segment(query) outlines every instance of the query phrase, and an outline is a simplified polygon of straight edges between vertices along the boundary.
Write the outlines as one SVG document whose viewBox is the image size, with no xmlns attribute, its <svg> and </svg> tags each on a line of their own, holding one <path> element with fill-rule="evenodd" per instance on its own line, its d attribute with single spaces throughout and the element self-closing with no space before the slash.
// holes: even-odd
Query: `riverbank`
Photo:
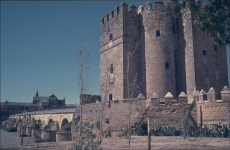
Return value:
<svg viewBox="0 0 230 150">
<path fill-rule="evenodd" d="M 151 139 L 151 149 L 200 149 L 204 150 L 217 149 L 223 149 L 221 150 L 229 149 L 230 145 L 230 139 L 228 138 L 205 138 L 197 137 L 199 138 L 191 137 L 190 137 L 185 140 L 181 137 L 169 136 L 152 136 Z M 131 146 L 129 148 L 128 145 L 128 139 L 121 139 L 118 137 L 104 138 L 101 147 L 105 150 L 110 149 L 134 149 L 138 150 L 147 149 L 147 136 L 132 136 L 131 142 Z M 74 148 L 74 141 L 64 141 L 59 143 L 55 142 L 49 142 L 39 143 L 27 144 L 23 146 L 5 146 L 1 147 L 1 150 L 44 150 L 42 149 L 51 150 L 73 150 Z"/>
</svg>

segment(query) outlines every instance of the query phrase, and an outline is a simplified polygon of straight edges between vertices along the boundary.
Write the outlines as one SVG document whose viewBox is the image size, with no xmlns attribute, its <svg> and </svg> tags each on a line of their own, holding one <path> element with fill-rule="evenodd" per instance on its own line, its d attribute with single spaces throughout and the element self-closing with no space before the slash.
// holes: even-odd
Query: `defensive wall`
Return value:
<svg viewBox="0 0 230 150">
<path fill-rule="evenodd" d="M 158 95 L 154 93 L 151 98 L 146 100 L 142 94 L 139 94 L 137 98 L 129 100 L 128 99 L 120 100 L 113 100 L 105 102 L 101 102 L 82 105 L 82 116 L 84 127 L 90 127 L 90 125 L 102 120 L 102 129 L 104 130 L 108 129 L 113 132 L 119 131 L 127 126 L 129 122 L 129 112 L 130 114 L 130 121 L 132 126 L 139 121 L 146 120 L 144 119 L 150 118 L 150 123 L 153 125 L 171 126 L 182 127 L 183 107 L 187 110 L 192 105 L 188 103 L 187 95 L 183 92 L 178 96 L 178 99 L 174 99 L 173 95 L 169 92 L 164 96 L 164 99 L 160 99 Z M 219 124 L 229 126 L 230 124 L 230 90 L 226 86 L 221 92 L 222 99 L 218 100 L 216 91 L 212 87 L 207 93 L 202 90 L 198 93 L 198 91 L 194 92 L 194 98 L 196 102 L 191 113 L 190 120 L 190 124 L 193 125 L 202 123 L 203 124 Z M 80 113 L 80 109 L 78 105 L 77 109 L 77 113 L 73 117 L 72 128 L 73 126 L 73 132 L 77 132 Z M 202 101 L 202 97 L 206 98 Z M 198 94 L 199 99 L 196 98 Z"/>
</svg>

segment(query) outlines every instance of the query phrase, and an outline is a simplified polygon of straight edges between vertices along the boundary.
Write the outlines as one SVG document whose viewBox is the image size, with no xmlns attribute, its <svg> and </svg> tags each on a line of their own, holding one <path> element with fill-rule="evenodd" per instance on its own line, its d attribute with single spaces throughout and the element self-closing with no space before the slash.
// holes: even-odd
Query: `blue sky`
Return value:
<svg viewBox="0 0 230 150">
<path fill-rule="evenodd" d="M 99 20 L 107 13 L 121 3 L 121 1 L 1 1 L 1 101 L 5 101 L 6 99 L 11 102 L 32 102 L 32 99 L 38 89 L 38 91 L 40 96 L 49 96 L 54 93 L 59 99 L 66 97 L 66 104 L 73 104 L 78 103 L 79 99 L 78 74 L 78 65 L 75 53 L 78 47 L 78 42 L 80 37 L 86 40 L 87 34 L 91 31 L 93 34 L 89 47 L 91 65 L 90 70 L 90 80 L 91 84 L 89 93 L 97 95 L 99 94 L 99 49 L 100 31 Z M 145 4 L 146 1 L 125 1 L 129 6 L 133 4 L 138 7 Z M 153 4 L 154 4 L 154 1 L 149 1 Z"/>
</svg>

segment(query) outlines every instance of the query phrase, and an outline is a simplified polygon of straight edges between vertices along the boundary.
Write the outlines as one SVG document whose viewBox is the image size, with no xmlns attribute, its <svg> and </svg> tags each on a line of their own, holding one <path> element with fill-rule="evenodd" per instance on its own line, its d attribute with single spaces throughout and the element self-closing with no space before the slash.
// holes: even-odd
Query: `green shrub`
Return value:
<svg viewBox="0 0 230 150">
<path fill-rule="evenodd" d="M 44 131 L 46 131 L 49 127 L 49 125 L 47 125 L 44 127 Z"/>
<path fill-rule="evenodd" d="M 98 121 L 97 120 L 96 125 L 97 129 L 100 130 L 100 122 Z"/>
<path fill-rule="evenodd" d="M 40 139 L 38 139 L 33 142 L 37 143 L 45 142 L 47 141 Z"/>
<path fill-rule="evenodd" d="M 15 120 L 17 119 L 13 118 L 8 119 L 14 123 L 17 121 Z"/>
<path fill-rule="evenodd" d="M 28 136 L 24 133 L 23 136 L 24 137 Z M 20 136 L 21 137 L 22 137 L 21 133 Z"/>
<path fill-rule="evenodd" d="M 12 127 L 13 128 L 5 128 L 1 123 L 0 125 L 0 129 L 2 129 L 8 132 L 16 132 L 16 128 Z"/>
<path fill-rule="evenodd" d="M 76 150 L 82 150 L 82 149 L 86 150 L 90 149 L 93 150 L 98 149 L 102 142 L 102 139 L 97 138 L 96 135 L 97 134 L 92 133 L 92 129 L 86 129 L 83 133 L 82 132 L 80 137 L 76 137 L 75 140 L 76 138 Z"/>
<path fill-rule="evenodd" d="M 128 133 L 128 127 L 126 126 L 124 130 L 117 136 L 121 138 L 122 137 L 123 137 L 127 139 L 129 138 Z"/>
<path fill-rule="evenodd" d="M 70 132 L 71 132 L 71 123 L 66 124 L 62 129 L 65 131 Z"/>
</svg>

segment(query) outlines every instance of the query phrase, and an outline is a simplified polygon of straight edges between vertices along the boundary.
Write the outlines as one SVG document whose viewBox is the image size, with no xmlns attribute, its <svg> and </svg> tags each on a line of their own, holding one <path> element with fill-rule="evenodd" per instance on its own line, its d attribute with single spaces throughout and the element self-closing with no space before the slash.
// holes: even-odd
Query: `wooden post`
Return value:
<svg viewBox="0 0 230 150">
<path fill-rule="evenodd" d="M 151 150 L 151 130 L 150 123 L 150 119 L 148 117 L 148 150 Z"/>
<path fill-rule="evenodd" d="M 21 132 L 21 145 L 23 145 L 23 127 L 22 125 Z"/>
</svg>

